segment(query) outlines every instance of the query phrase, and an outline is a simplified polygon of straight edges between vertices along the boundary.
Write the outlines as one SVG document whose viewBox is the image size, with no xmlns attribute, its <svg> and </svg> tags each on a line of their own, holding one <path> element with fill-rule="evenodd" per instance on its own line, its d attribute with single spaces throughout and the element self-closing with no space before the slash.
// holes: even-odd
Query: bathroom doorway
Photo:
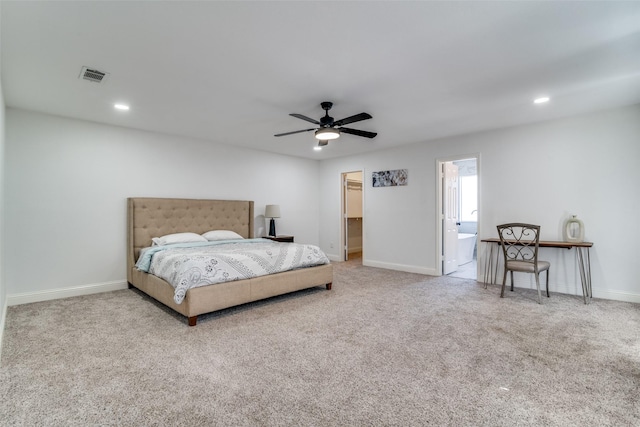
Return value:
<svg viewBox="0 0 640 427">
<path fill-rule="evenodd" d="M 363 244 L 363 175 L 362 171 L 354 171 L 342 174 L 343 212 L 342 210 L 343 224 L 343 238 L 344 246 L 343 257 L 344 261 L 351 260 L 362 260 Z"/>
<path fill-rule="evenodd" d="M 438 201 L 440 216 L 438 223 L 441 260 L 439 264 L 441 274 L 461 278 L 477 280 L 477 246 L 479 207 L 479 180 L 478 155 L 473 156 L 463 156 L 456 158 L 438 160 L 438 170 L 439 174 L 438 187 Z"/>
</svg>

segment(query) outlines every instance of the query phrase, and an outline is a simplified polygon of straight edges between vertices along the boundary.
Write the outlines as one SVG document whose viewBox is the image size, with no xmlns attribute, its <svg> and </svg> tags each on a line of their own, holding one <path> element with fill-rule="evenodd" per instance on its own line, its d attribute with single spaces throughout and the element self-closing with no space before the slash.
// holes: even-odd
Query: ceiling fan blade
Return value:
<svg viewBox="0 0 640 427">
<path fill-rule="evenodd" d="M 341 127 L 343 128 L 339 128 L 340 131 L 345 133 L 368 138 L 373 138 L 378 135 L 377 134 L 377 133 L 347 128 Z"/>
<path fill-rule="evenodd" d="M 299 133 L 306 132 L 314 130 L 316 130 L 316 128 L 312 128 L 308 129 L 289 132 L 277 134 L 273 135 L 276 137 L 284 136 Z"/>
<path fill-rule="evenodd" d="M 320 125 L 320 122 L 316 120 L 300 114 L 294 113 L 293 113 L 289 115 L 306 121 L 319 125 Z"/>
<path fill-rule="evenodd" d="M 334 122 L 334 126 L 341 126 L 347 124 L 373 118 L 370 114 L 366 113 L 362 112 L 364 113 L 357 114 Z"/>
</svg>

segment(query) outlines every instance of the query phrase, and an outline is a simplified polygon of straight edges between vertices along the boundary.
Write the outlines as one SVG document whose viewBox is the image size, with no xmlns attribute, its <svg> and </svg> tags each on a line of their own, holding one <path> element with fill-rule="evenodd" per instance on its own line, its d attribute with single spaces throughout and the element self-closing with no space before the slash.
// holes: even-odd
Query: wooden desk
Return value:
<svg viewBox="0 0 640 427">
<path fill-rule="evenodd" d="M 576 255 L 580 274 L 584 300 L 585 304 L 590 304 L 592 297 L 592 288 L 591 277 L 590 256 L 589 249 L 593 246 L 593 242 L 575 242 L 553 241 L 539 241 L 539 247 L 559 248 L 569 250 L 576 247 Z M 481 242 L 490 244 L 489 256 L 485 257 L 484 276 L 484 283 L 496 283 L 499 257 L 500 253 L 500 238 L 481 239 Z M 494 256 L 495 258 L 495 266 L 494 263 Z"/>
</svg>

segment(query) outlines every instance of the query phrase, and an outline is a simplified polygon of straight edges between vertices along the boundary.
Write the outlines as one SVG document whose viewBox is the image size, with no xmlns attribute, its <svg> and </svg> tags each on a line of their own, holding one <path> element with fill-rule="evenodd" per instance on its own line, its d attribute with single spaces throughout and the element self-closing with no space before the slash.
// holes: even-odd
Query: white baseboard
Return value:
<svg viewBox="0 0 640 427">
<path fill-rule="evenodd" d="M 335 254 L 326 254 L 330 261 L 337 262 L 341 262 L 344 260 L 339 256 L 341 255 Z"/>
<path fill-rule="evenodd" d="M 436 268 L 429 268 L 410 265 L 399 264 L 382 262 L 369 260 L 364 257 L 362 264 L 366 266 L 381 268 L 399 271 L 415 273 L 434 276 L 438 274 Z M 335 262 L 343 262 L 344 260 L 337 254 L 326 254 L 330 261 Z"/>
<path fill-rule="evenodd" d="M 601 290 L 595 290 L 593 297 L 596 298 L 606 299 L 620 301 L 635 303 L 640 303 L 640 294 L 634 294 L 625 292 Z"/>
<path fill-rule="evenodd" d="M 434 276 L 439 274 L 435 268 L 420 267 L 418 266 L 389 263 L 369 260 L 367 259 L 363 259 L 363 265 L 366 266 L 381 268 L 400 271 Z"/>
<path fill-rule="evenodd" d="M 116 281 L 108 282 L 85 285 L 74 287 L 63 288 L 41 291 L 13 294 L 6 296 L 7 306 L 11 306 L 44 301 L 71 297 L 111 291 L 125 289 L 129 288 L 126 280 Z"/>
<path fill-rule="evenodd" d="M 640 303 L 640 294 L 637 294 L 612 290 L 600 289 L 592 289 L 593 298 L 606 299 L 627 302 Z M 561 284 L 550 284 L 550 291 L 553 295 L 554 291 L 561 294 L 574 295 L 583 297 L 582 289 L 580 284 Z M 536 290 L 536 286 L 533 282 L 523 286 L 522 281 L 516 280 L 515 288 Z M 544 278 L 541 282 L 541 291 L 546 293 Z M 510 288 L 510 278 L 507 281 L 507 288 Z M 480 278 L 478 281 L 483 282 Z"/>
</svg>

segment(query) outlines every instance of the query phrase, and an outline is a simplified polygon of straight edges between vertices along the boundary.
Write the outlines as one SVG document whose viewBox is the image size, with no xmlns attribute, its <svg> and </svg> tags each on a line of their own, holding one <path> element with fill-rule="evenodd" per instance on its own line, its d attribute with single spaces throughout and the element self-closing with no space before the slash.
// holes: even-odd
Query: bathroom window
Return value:
<svg viewBox="0 0 640 427">
<path fill-rule="evenodd" d="M 477 196 L 477 175 L 471 175 L 467 176 L 459 176 L 459 183 L 460 207 L 460 221 L 477 222 L 477 211 L 478 207 Z"/>
</svg>

